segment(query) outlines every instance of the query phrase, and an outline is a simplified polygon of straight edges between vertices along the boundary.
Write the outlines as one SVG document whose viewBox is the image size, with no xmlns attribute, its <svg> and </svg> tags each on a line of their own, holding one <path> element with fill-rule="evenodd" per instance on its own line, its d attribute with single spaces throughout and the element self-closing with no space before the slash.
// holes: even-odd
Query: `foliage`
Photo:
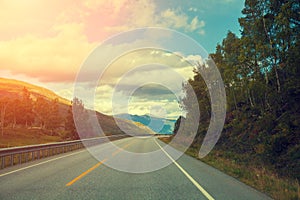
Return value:
<svg viewBox="0 0 300 200">
<path fill-rule="evenodd" d="M 72 109 L 72 107 L 69 107 L 65 122 L 65 130 L 69 132 L 69 137 L 71 137 L 73 139 L 79 139 L 76 129 L 76 127 L 74 121 Z"/>
<path fill-rule="evenodd" d="M 62 125 L 62 118 L 60 114 L 59 109 L 58 99 L 55 99 L 51 101 L 48 108 L 49 111 L 48 112 L 47 119 L 45 125 L 47 129 L 51 131 L 51 134 L 53 134 L 53 131 L 59 129 Z"/>
<path fill-rule="evenodd" d="M 243 15 L 239 20 L 241 28 L 241 38 L 229 31 L 222 44 L 217 45 L 215 54 L 210 54 L 219 69 L 224 80 L 227 97 L 227 115 L 224 130 L 216 148 L 223 151 L 229 151 L 237 154 L 248 155 L 241 158 L 246 163 L 254 160 L 272 168 L 280 175 L 300 179 L 300 85 L 299 81 L 300 73 L 299 67 L 300 59 L 300 20 L 299 16 L 300 8 L 299 1 L 293 0 L 267 0 L 263 1 L 253 0 L 245 0 L 245 7 L 242 11 Z M 201 65 L 198 65 L 194 78 L 189 81 L 198 97 L 201 114 L 197 137 L 194 142 L 194 146 L 201 142 L 207 129 L 210 117 L 210 107 L 209 96 L 199 73 Z M 186 90 L 186 96 L 183 100 L 184 107 L 188 113 L 193 111 L 193 105 L 189 105 L 190 92 Z"/>
<path fill-rule="evenodd" d="M 31 94 L 28 89 L 24 87 L 21 95 L 12 97 L 10 98 L 5 96 L 0 98 L 0 119 L 1 137 L 10 130 L 16 130 L 20 128 L 26 129 L 37 128 L 43 132 L 49 135 L 63 136 L 66 139 L 77 139 L 78 136 L 75 130 L 74 121 L 73 126 L 69 123 L 63 123 L 65 118 L 69 121 L 73 120 L 69 114 L 64 111 L 66 106 L 71 112 L 72 107 L 59 102 L 58 98 L 51 100 L 46 98 L 42 96 L 37 96 L 36 99 L 33 99 Z"/>
</svg>

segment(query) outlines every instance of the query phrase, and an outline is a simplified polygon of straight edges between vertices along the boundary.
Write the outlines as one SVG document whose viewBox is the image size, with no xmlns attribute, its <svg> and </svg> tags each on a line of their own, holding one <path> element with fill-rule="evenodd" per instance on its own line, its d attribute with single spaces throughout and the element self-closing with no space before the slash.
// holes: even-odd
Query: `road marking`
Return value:
<svg viewBox="0 0 300 200">
<path fill-rule="evenodd" d="M 17 172 L 27 169 L 37 166 L 51 162 L 56 160 L 60 160 L 59 159 L 67 157 L 78 154 L 83 152 L 87 150 L 81 150 L 81 151 L 70 154 L 56 158 L 42 162 L 32 165 L 22 168 L 12 171 L 8 172 L 9 173 L 0 174 L 0 178 L 1 177 Z"/>
<path fill-rule="evenodd" d="M 135 141 L 131 141 L 131 142 L 126 145 L 125 145 L 121 148 L 120 148 L 114 152 L 113 151 L 112 156 L 114 156 L 121 152 L 122 151 L 126 148 L 133 144 L 134 142 Z"/>
<path fill-rule="evenodd" d="M 59 159 L 68 157 L 74 155 L 87 151 L 86 149 L 84 150 L 82 150 L 77 152 L 62 156 L 52 159 L 42 162 L 35 164 L 22 168 L 15 170 L 2 174 L 0 174 L 0 178 L 1 177 L 17 172 L 21 171 L 34 167 L 44 164 L 57 160 L 59 160 Z M 115 140 L 118 141 L 122 141 L 120 140 Z M 108 147 L 103 147 L 106 148 Z M 39 160 L 34 160 L 37 161 Z"/>
<path fill-rule="evenodd" d="M 181 171 L 198 189 L 199 190 L 200 190 L 205 197 L 210 200 L 214 200 L 214 199 L 202 186 L 187 173 L 173 158 L 163 149 L 159 143 L 155 140 L 156 143 L 160 148 L 169 158 Z"/>
<path fill-rule="evenodd" d="M 70 186 L 72 185 L 79 180 L 97 168 L 109 159 L 106 158 L 105 159 L 99 162 L 95 165 L 75 178 L 73 180 L 66 184 L 66 186 Z M 113 154 L 112 152 L 112 156 L 114 156 L 119 153 L 127 147 L 133 144 L 134 141 L 131 141 L 131 142 L 123 146 L 121 150 L 121 148 L 116 151 Z"/>
<path fill-rule="evenodd" d="M 66 184 L 66 186 L 70 186 L 85 176 L 92 171 L 97 168 L 105 162 L 107 161 L 107 158 L 105 159 L 100 162 L 99 162 L 95 165 L 86 171 L 82 173 L 82 174 L 75 178 L 73 180 Z"/>
</svg>

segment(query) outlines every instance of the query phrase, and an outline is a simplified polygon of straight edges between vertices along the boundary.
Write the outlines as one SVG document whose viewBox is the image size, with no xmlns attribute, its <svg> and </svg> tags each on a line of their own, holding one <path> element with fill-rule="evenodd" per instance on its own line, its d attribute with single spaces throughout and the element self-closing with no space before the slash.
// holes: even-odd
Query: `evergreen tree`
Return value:
<svg viewBox="0 0 300 200">
<path fill-rule="evenodd" d="M 90 122 L 88 110 L 86 110 L 82 101 L 76 97 L 75 97 L 72 102 L 73 119 L 76 124 L 76 128 L 81 137 L 85 137 L 86 138 L 92 136 L 93 136 L 93 132 L 92 127 Z"/>
<path fill-rule="evenodd" d="M 38 123 L 39 123 L 41 128 L 44 129 L 45 129 L 46 123 L 49 118 L 50 114 L 50 105 L 48 101 L 44 98 L 39 96 L 35 102 L 34 107 L 34 111 L 37 118 Z"/>
<path fill-rule="evenodd" d="M 78 139 L 78 135 L 74 121 L 73 111 L 72 110 L 72 106 L 70 106 L 68 110 L 67 116 L 66 117 L 65 126 L 65 130 L 69 132 L 70 137 L 74 139 Z"/>
<path fill-rule="evenodd" d="M 53 100 L 52 100 L 49 105 L 49 110 L 48 117 L 45 124 L 47 129 L 51 131 L 51 135 L 53 135 L 55 130 L 59 129 L 61 127 L 62 123 L 62 118 L 60 114 L 59 107 L 59 102 L 57 98 Z"/>
<path fill-rule="evenodd" d="M 225 84 L 228 107 L 226 121 L 222 135 L 217 147 L 223 150 L 245 155 L 243 159 L 258 160 L 267 165 L 271 165 L 281 174 L 286 174 L 299 179 L 300 156 L 300 84 L 299 80 L 300 74 L 299 66 L 300 60 L 300 2 L 295 0 L 245 0 L 245 7 L 242 11 L 243 15 L 239 20 L 241 28 L 241 38 L 237 37 L 234 33 L 229 32 L 221 44 L 217 45 L 215 54 L 210 54 L 220 70 Z M 201 112 L 201 120 L 199 124 L 198 135 L 195 142 L 201 141 L 205 134 L 208 120 L 210 116 L 205 112 L 210 111 L 207 95 L 201 75 L 210 76 L 208 72 L 200 73 L 204 68 L 198 65 L 193 79 L 189 81 L 197 95 Z M 193 105 L 189 104 L 190 92 L 186 87 L 186 95 L 182 102 L 187 113 L 193 112 Z"/>
<path fill-rule="evenodd" d="M 30 96 L 30 93 L 26 87 L 24 87 L 22 93 L 21 104 L 19 110 L 20 111 L 18 114 L 19 123 L 25 126 L 26 128 L 34 122 L 33 106 L 33 102 Z"/>
</svg>

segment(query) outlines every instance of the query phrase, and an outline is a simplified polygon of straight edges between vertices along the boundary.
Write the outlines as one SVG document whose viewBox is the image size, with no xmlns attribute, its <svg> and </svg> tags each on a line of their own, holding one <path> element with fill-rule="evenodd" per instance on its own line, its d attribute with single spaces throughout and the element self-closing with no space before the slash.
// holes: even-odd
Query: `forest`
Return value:
<svg viewBox="0 0 300 200">
<path fill-rule="evenodd" d="M 230 31 L 221 43 L 217 45 L 215 53 L 210 55 L 220 71 L 224 82 L 227 100 L 227 113 L 223 132 L 213 152 L 217 158 L 221 154 L 233 162 L 247 166 L 257 166 L 271 170 L 283 177 L 300 180 L 300 85 L 299 81 L 300 75 L 300 3 L 296 0 L 246 0 L 242 12 L 243 16 L 238 19 L 240 26 L 240 36 Z M 193 143 L 192 148 L 199 148 L 206 133 L 211 115 L 211 107 L 208 91 L 199 71 L 202 66 L 199 65 L 195 72 L 194 78 L 189 80 L 198 98 L 201 114 L 197 136 Z M 192 106 L 188 105 L 189 93 L 187 89 L 186 96 L 182 101 L 184 109 L 188 112 L 186 119 L 192 111 Z"/>
<path fill-rule="evenodd" d="M 124 134 L 123 130 L 119 128 L 114 117 L 86 108 L 82 100 L 74 96 L 73 101 L 68 101 L 43 88 L 38 87 L 29 84 L 30 90 L 23 85 L 25 83 L 17 81 L 17 84 L 5 87 L 2 83 L 0 93 L 0 148 L 4 147 L 19 146 L 52 142 L 98 137 L 106 135 L 113 135 Z M 132 134 L 141 134 L 142 129 L 137 126 L 133 123 L 126 120 L 118 119 L 118 124 L 122 124 L 123 129 L 127 129 Z M 95 120 L 101 125 L 101 129 L 95 124 Z M 8 79 L 5 81 L 12 81 Z"/>
<path fill-rule="evenodd" d="M 5 134 L 5 130 L 14 130 L 18 128 L 25 129 L 33 128 L 37 128 L 41 130 L 45 133 L 49 135 L 55 135 L 60 136 L 64 139 L 74 139 L 78 138 L 73 118 L 72 110 L 72 106 L 59 102 L 59 98 L 51 99 L 41 96 L 36 97 L 31 95 L 30 91 L 25 87 L 24 87 L 21 94 L 13 96 L 7 95 L 0 99 L 0 112 L 1 116 L 0 121 L 1 135 Z M 84 104 L 78 99 L 76 98 L 72 101 L 72 105 L 84 110 Z"/>
</svg>

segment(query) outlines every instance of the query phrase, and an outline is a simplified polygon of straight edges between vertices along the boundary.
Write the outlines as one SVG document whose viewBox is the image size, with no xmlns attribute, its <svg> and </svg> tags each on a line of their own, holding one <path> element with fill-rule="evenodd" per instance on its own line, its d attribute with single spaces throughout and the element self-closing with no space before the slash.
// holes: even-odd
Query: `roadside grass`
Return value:
<svg viewBox="0 0 300 200">
<path fill-rule="evenodd" d="M 214 167 L 227 174 L 238 179 L 248 185 L 256 189 L 265 193 L 271 197 L 277 200 L 300 200 L 300 186 L 298 181 L 278 176 L 269 166 L 263 166 L 258 164 L 251 161 L 245 162 L 239 162 L 239 155 L 232 155 L 232 154 L 214 150 L 208 154 L 205 158 L 201 159 L 198 156 L 200 146 L 196 147 L 190 147 L 185 153 L 202 161 L 213 167 Z M 166 143 L 170 142 L 171 138 L 163 138 L 162 141 Z"/>
<path fill-rule="evenodd" d="M 21 146 L 37 144 L 42 144 L 52 142 L 58 142 L 62 141 L 62 137 L 55 135 L 51 136 L 51 135 L 44 133 L 39 129 L 14 128 L 16 129 L 4 129 L 4 132 L 3 137 L 0 133 L 0 148 L 6 148 L 10 147 Z"/>
</svg>

